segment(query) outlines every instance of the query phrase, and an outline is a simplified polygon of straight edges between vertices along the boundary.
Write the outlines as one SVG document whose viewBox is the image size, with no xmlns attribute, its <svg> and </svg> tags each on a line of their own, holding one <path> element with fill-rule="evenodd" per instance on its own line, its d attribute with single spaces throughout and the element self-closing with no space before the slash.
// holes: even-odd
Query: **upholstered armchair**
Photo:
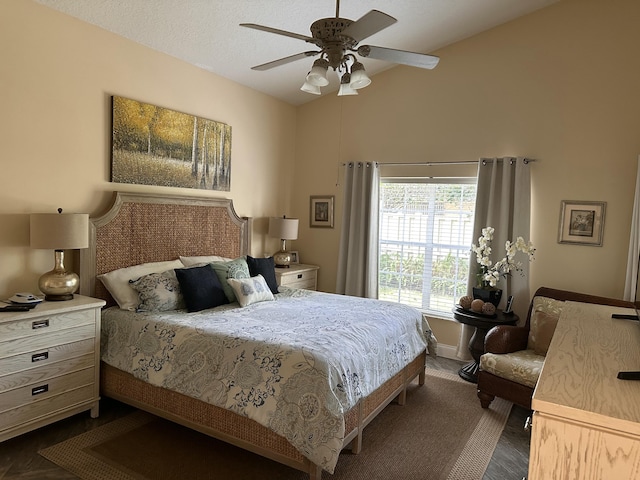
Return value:
<svg viewBox="0 0 640 480">
<path fill-rule="evenodd" d="M 536 291 L 530 305 L 524 326 L 497 326 L 490 330 L 485 338 L 485 352 L 480 358 L 480 368 L 478 374 L 478 387 L 477 394 L 483 408 L 487 408 L 496 396 L 506 399 L 527 409 L 531 409 L 531 399 L 564 302 L 571 301 L 635 308 L 632 302 L 542 287 Z"/>
</svg>

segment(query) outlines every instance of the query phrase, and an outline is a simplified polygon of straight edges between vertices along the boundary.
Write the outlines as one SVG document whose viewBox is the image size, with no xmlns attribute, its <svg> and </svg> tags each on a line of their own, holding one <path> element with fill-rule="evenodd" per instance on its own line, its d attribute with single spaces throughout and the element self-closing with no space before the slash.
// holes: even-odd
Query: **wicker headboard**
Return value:
<svg viewBox="0 0 640 480">
<path fill-rule="evenodd" d="M 107 213 L 100 217 L 91 219 L 89 248 L 80 251 L 80 294 L 105 299 L 108 307 L 116 303 L 96 276 L 116 269 L 143 263 L 176 259 L 180 256 L 215 255 L 232 258 L 250 253 L 251 219 L 237 217 L 231 199 L 223 199 L 116 192 L 113 205 Z"/>
</svg>

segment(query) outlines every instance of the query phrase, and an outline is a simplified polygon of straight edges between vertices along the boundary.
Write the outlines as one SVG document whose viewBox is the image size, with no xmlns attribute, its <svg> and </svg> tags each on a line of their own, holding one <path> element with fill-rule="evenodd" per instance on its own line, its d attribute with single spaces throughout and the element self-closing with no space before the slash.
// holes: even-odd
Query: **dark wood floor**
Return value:
<svg viewBox="0 0 640 480">
<path fill-rule="evenodd" d="M 130 413 L 133 408 L 109 399 L 102 399 L 100 417 L 92 420 L 87 411 L 56 423 L 0 443 L 0 480 L 57 480 L 78 478 L 43 458 L 37 452 L 41 449 L 53 445 Z M 520 480 L 527 475 L 529 444 L 529 434 L 523 430 L 525 419 L 531 413 L 514 405 L 507 424 L 497 446 L 491 461 L 482 480 Z M 429 357 L 426 364 L 431 368 L 456 372 L 462 364 L 456 361 L 443 358 L 434 359 Z"/>
</svg>

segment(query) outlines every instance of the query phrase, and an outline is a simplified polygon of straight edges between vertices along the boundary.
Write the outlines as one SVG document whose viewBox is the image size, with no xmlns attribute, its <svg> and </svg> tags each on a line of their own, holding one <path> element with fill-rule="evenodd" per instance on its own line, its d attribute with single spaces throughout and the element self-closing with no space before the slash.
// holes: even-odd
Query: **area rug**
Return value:
<svg viewBox="0 0 640 480">
<path fill-rule="evenodd" d="M 476 385 L 463 381 L 455 374 L 428 369 L 425 386 L 418 386 L 415 382 L 408 387 L 406 405 L 389 404 L 364 431 L 362 453 L 353 456 L 348 450 L 342 451 L 334 475 L 323 472 L 323 480 L 385 480 L 393 478 L 408 480 L 480 480 L 489 462 L 508 417 L 512 404 L 501 399 L 494 400 L 488 410 L 482 409 L 476 395 Z M 308 478 L 306 474 L 141 411 L 137 411 L 119 419 L 39 452 L 44 457 L 84 480 L 248 480 L 257 479 L 280 480 L 300 480 Z"/>
</svg>

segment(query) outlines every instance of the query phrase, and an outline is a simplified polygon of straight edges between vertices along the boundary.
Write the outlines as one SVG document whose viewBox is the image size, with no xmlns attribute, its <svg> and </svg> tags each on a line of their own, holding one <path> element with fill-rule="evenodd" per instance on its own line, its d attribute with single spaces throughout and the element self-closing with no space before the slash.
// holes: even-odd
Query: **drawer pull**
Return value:
<svg viewBox="0 0 640 480">
<path fill-rule="evenodd" d="M 297 277 L 299 279 L 301 279 L 303 276 L 303 274 L 298 274 Z"/>
<path fill-rule="evenodd" d="M 32 329 L 37 329 L 49 327 L 49 319 L 44 319 L 46 320 L 40 320 L 32 322 Z"/>
<path fill-rule="evenodd" d="M 31 361 L 34 362 L 40 361 L 48 359 L 48 352 L 44 352 L 40 353 L 34 354 L 33 353 Z"/>
<path fill-rule="evenodd" d="M 44 393 L 48 391 L 48 384 L 46 384 L 41 386 L 32 388 L 32 396 L 38 395 L 39 394 Z"/>
</svg>

